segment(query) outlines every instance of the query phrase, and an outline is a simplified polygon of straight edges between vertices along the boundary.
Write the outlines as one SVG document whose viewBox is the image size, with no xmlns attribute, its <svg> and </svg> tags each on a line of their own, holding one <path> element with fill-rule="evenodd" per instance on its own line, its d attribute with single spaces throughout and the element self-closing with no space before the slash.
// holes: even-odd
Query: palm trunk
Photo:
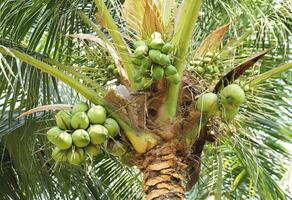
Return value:
<svg viewBox="0 0 292 200">
<path fill-rule="evenodd" d="M 141 160 L 139 166 L 143 174 L 143 189 L 145 194 L 146 200 L 181 200 L 185 199 L 187 166 L 185 153 L 182 149 L 183 145 L 182 145 L 177 141 L 170 141 L 156 147 L 145 154 Z"/>
</svg>

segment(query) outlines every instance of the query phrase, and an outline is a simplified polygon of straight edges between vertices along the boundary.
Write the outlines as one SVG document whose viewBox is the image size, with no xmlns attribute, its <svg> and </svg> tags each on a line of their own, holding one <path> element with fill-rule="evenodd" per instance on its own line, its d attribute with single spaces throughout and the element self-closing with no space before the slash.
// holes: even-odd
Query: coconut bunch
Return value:
<svg viewBox="0 0 292 200">
<path fill-rule="evenodd" d="M 228 122 L 234 119 L 241 105 L 244 103 L 245 99 L 245 94 L 243 90 L 239 85 L 235 84 L 231 84 L 227 86 L 220 92 L 220 94 L 219 95 L 209 92 L 211 93 L 205 93 L 201 95 L 198 99 L 197 104 L 197 110 L 203 113 L 203 118 L 205 117 L 206 119 L 214 115 L 219 111 L 223 120 Z"/>
<path fill-rule="evenodd" d="M 73 106 L 72 112 L 60 111 L 55 116 L 57 126 L 51 128 L 47 133 L 47 137 L 50 142 L 55 146 L 52 152 L 52 157 L 56 162 L 66 161 L 72 164 L 77 165 L 81 164 L 85 159 L 87 157 L 92 158 L 98 155 L 101 151 L 101 145 L 105 144 L 110 138 L 115 138 L 118 134 L 120 129 L 118 123 L 114 119 L 107 117 L 107 111 L 103 106 L 99 105 L 90 108 L 87 103 L 79 102 Z M 121 144 L 116 144 L 111 147 L 116 148 Z"/>
<path fill-rule="evenodd" d="M 205 55 L 205 57 L 198 57 L 190 61 L 190 68 L 193 72 L 194 71 L 201 76 L 203 76 L 208 79 L 212 79 L 216 80 L 222 75 L 223 75 L 226 70 L 226 66 L 218 67 L 218 60 L 220 57 L 221 56 L 217 53 L 207 52 Z"/>
<path fill-rule="evenodd" d="M 135 47 L 134 53 L 134 57 L 132 61 L 135 66 L 136 66 L 138 73 L 135 78 L 135 82 L 150 82 L 158 80 L 162 80 L 165 76 L 170 81 L 176 84 L 178 84 L 180 80 L 180 77 L 178 73 L 176 68 L 172 64 L 172 46 L 169 42 L 165 42 L 162 38 L 161 34 L 157 32 L 154 32 L 149 40 L 145 41 L 141 40 L 133 42 L 134 49 Z"/>
</svg>

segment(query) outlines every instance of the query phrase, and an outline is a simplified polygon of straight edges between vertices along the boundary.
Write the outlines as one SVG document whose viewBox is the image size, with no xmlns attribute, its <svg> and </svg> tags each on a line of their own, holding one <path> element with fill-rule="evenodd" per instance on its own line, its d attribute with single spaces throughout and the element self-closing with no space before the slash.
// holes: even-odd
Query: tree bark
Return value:
<svg viewBox="0 0 292 200">
<path fill-rule="evenodd" d="M 146 200 L 181 200 L 185 199 L 186 186 L 187 166 L 186 152 L 183 150 L 183 146 L 178 140 L 173 140 L 157 146 L 153 149 L 143 155 L 139 165 L 140 169 L 143 173 L 143 191 L 144 191 Z"/>
</svg>

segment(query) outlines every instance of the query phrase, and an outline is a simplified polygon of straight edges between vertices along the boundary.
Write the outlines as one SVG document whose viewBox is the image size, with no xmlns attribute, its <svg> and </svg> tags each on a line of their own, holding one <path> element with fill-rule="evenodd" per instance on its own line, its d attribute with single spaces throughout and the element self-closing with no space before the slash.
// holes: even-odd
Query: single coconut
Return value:
<svg viewBox="0 0 292 200">
<path fill-rule="evenodd" d="M 150 69 L 152 65 L 152 62 L 150 58 L 146 57 L 144 58 L 143 58 L 141 63 L 141 67 L 148 69 Z"/>
<path fill-rule="evenodd" d="M 70 149 L 72 150 L 68 151 L 67 156 L 67 161 L 71 164 L 76 165 L 80 165 L 81 163 L 84 159 L 84 153 L 83 149 L 79 148 L 74 148 L 76 149 Z"/>
<path fill-rule="evenodd" d="M 153 40 L 151 41 L 149 46 L 153 49 L 159 50 L 162 49 L 163 45 L 164 47 L 164 42 L 162 38 L 153 38 L 155 39 L 151 39 Z"/>
<path fill-rule="evenodd" d="M 85 146 L 85 154 L 89 156 L 89 157 L 93 157 L 99 155 L 101 152 L 101 150 L 99 146 L 97 145 L 90 144 L 90 146 L 89 144 L 86 148 Z"/>
<path fill-rule="evenodd" d="M 176 74 L 177 73 L 177 69 L 172 65 L 170 65 L 165 68 L 165 72 L 166 76 L 170 76 Z"/>
<path fill-rule="evenodd" d="M 135 57 L 138 58 L 143 58 L 146 54 L 147 56 L 148 51 L 148 47 L 146 45 L 142 45 L 138 47 L 137 47 L 134 52 Z"/>
<path fill-rule="evenodd" d="M 107 70 L 109 73 L 113 73 L 113 72 L 115 69 L 116 68 L 115 65 L 111 64 L 107 66 Z"/>
<path fill-rule="evenodd" d="M 61 129 L 64 130 L 70 130 L 72 128 L 70 122 L 71 124 L 71 114 L 70 114 L 67 112 L 63 111 L 59 111 L 56 115 L 55 117 L 57 126 Z"/>
<path fill-rule="evenodd" d="M 99 105 L 95 106 L 89 109 L 88 113 L 87 114 L 88 118 L 90 122 L 90 123 L 95 124 L 103 124 L 105 122 L 107 113 L 105 108 L 102 106 Z"/>
<path fill-rule="evenodd" d="M 90 138 L 91 143 L 96 144 L 100 144 L 104 143 L 107 140 L 108 136 L 108 130 L 102 125 L 95 125 L 91 126 L 88 130 L 88 131 Z"/>
<path fill-rule="evenodd" d="M 155 63 L 159 63 L 160 60 L 162 55 L 160 51 L 158 50 L 150 50 L 149 53 L 149 58 Z"/>
<path fill-rule="evenodd" d="M 111 118 L 107 118 L 104 124 L 104 126 L 108 131 L 108 135 L 111 137 L 116 137 L 118 135 L 120 127 L 119 129 L 119 126 L 117 122 L 115 122 L 117 121 Z"/>
<path fill-rule="evenodd" d="M 180 82 L 180 77 L 178 73 L 175 74 L 168 77 L 169 79 L 172 83 L 177 84 Z"/>
<path fill-rule="evenodd" d="M 72 135 L 72 139 L 75 146 L 79 147 L 83 147 L 87 146 L 90 142 L 90 138 L 88 132 L 82 129 L 77 129 L 79 130 L 75 130 Z"/>
<path fill-rule="evenodd" d="M 47 137 L 49 141 L 53 144 L 55 144 L 58 137 L 61 132 L 63 132 L 61 129 L 56 126 L 52 128 L 47 131 Z"/>
<path fill-rule="evenodd" d="M 52 155 L 51 155 L 54 160 L 58 162 L 66 161 L 67 159 L 67 152 L 66 150 L 62 150 L 57 147 L 55 147 L 52 152 Z"/>
<path fill-rule="evenodd" d="M 221 100 L 222 103 L 226 110 L 228 108 L 232 109 L 240 106 L 245 100 L 245 94 L 243 90 L 239 85 L 235 84 L 230 84 L 223 89 L 220 94 Z"/>
<path fill-rule="evenodd" d="M 218 110 L 218 98 L 216 94 L 212 93 L 205 93 L 200 96 L 197 102 L 197 107 L 198 111 L 205 113 L 209 113 L 207 114 L 211 115 L 217 112 Z"/>
<path fill-rule="evenodd" d="M 153 32 L 151 35 L 152 40 L 153 39 L 157 38 L 161 38 L 161 36 L 162 38 L 161 33 L 157 32 Z"/>
<path fill-rule="evenodd" d="M 88 104 L 83 102 L 80 102 L 76 103 L 73 107 L 72 111 L 72 115 L 73 115 L 78 112 L 86 112 L 89 108 Z"/>
<path fill-rule="evenodd" d="M 71 121 L 71 126 L 75 129 L 87 129 L 87 128 L 89 125 L 89 120 L 85 112 L 78 112 L 74 114 Z"/>
<path fill-rule="evenodd" d="M 58 136 L 55 141 L 55 144 L 58 148 L 63 150 L 68 149 L 72 146 L 72 138 L 70 134 L 64 131 L 62 132 L 58 135 Z"/>
<path fill-rule="evenodd" d="M 171 62 L 169 56 L 164 54 L 161 54 L 161 57 L 159 61 L 159 64 L 163 66 L 167 66 L 171 64 Z"/>
<path fill-rule="evenodd" d="M 163 78 L 164 74 L 164 69 L 160 66 L 154 66 L 152 70 L 152 74 L 153 72 L 152 76 L 154 80 L 161 80 Z"/>
<path fill-rule="evenodd" d="M 172 51 L 172 47 L 171 43 L 165 43 L 162 48 L 161 51 L 163 53 L 168 54 Z"/>
</svg>

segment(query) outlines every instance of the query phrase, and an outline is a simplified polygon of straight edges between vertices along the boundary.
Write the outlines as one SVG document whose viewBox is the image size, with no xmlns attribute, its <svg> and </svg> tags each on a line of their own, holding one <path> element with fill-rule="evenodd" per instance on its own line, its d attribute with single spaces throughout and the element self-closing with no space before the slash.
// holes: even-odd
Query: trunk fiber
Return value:
<svg viewBox="0 0 292 200">
<path fill-rule="evenodd" d="M 139 166 L 143 174 L 143 189 L 145 194 L 146 200 L 181 200 L 185 199 L 186 185 L 187 166 L 186 164 L 185 153 L 180 146 L 183 146 L 177 141 L 171 141 L 158 146 L 146 153 L 141 161 Z"/>
</svg>

